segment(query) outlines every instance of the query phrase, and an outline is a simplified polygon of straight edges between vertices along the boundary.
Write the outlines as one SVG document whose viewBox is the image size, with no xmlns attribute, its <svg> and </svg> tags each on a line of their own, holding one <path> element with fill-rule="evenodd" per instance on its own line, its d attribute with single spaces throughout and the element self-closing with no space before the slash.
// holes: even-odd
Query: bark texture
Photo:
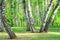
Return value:
<svg viewBox="0 0 60 40">
<path fill-rule="evenodd" d="M 40 32 L 43 32 L 45 27 L 48 16 L 50 10 L 52 5 L 53 5 L 53 0 L 51 0 L 48 6 L 47 11 L 45 11 L 45 16 L 44 14 L 43 22 L 41 27 Z"/>
<path fill-rule="evenodd" d="M 3 32 L 4 30 L 4 25 L 3 25 L 1 17 L 3 17 L 1 15 L 1 11 L 3 10 L 1 10 L 2 8 L 1 4 L 2 5 L 0 0 L 0 32 Z"/>
<path fill-rule="evenodd" d="M 27 31 L 30 31 L 30 25 L 29 18 L 27 10 L 27 7 L 26 0 L 23 0 L 24 11 L 26 18 L 27 27 Z"/>
<path fill-rule="evenodd" d="M 10 39 L 16 38 L 16 35 L 15 34 L 11 29 L 8 24 L 6 20 L 5 13 L 5 4 L 6 0 L 2 0 L 2 6 L 1 4 L 2 8 L 1 11 L 2 9 L 1 13 L 2 11 L 2 21 L 5 28 L 7 32 L 10 37 Z"/>
<path fill-rule="evenodd" d="M 60 0 L 58 0 L 58 1 L 54 9 L 53 10 L 51 17 L 50 17 L 48 22 L 46 23 L 44 31 L 47 32 L 49 27 L 52 23 L 54 19 L 54 18 L 57 13 L 56 13 L 60 6 L 60 4 L 59 6 Z"/>
<path fill-rule="evenodd" d="M 30 23 L 30 26 L 32 30 L 32 32 L 35 32 L 33 33 L 37 32 L 37 31 L 34 26 L 32 15 L 30 3 L 30 0 L 28 0 L 27 6 L 28 10 L 28 14 Z"/>
</svg>

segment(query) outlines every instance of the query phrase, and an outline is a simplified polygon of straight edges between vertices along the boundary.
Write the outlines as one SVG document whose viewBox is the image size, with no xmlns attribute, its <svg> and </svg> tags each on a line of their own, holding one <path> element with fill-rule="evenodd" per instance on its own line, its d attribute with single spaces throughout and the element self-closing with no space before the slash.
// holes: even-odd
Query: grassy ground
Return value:
<svg viewBox="0 0 60 40">
<path fill-rule="evenodd" d="M 17 37 L 16 39 L 9 39 L 9 37 L 7 33 L 6 34 L 6 30 L 5 32 L 0 32 L 0 40 L 60 40 L 60 28 L 58 27 L 51 27 L 49 28 L 49 32 L 47 33 L 36 33 L 28 32 L 26 31 L 26 27 L 12 27 L 12 29 L 15 33 Z M 37 27 L 37 30 L 39 30 L 39 27 Z"/>
<path fill-rule="evenodd" d="M 26 27 L 12 27 L 12 30 L 15 32 L 25 33 L 26 31 Z M 54 27 L 50 27 L 48 31 L 53 32 L 60 32 L 60 27 L 58 26 L 52 26 Z M 41 29 L 39 28 L 41 27 L 36 27 L 37 30 Z"/>
<path fill-rule="evenodd" d="M 18 36 L 17 37 L 16 39 L 9 39 L 9 37 L 7 33 L 3 32 L 1 33 L 0 34 L 0 40 L 60 40 L 60 33 L 56 32 L 52 32 L 44 33 L 14 33 Z"/>
</svg>

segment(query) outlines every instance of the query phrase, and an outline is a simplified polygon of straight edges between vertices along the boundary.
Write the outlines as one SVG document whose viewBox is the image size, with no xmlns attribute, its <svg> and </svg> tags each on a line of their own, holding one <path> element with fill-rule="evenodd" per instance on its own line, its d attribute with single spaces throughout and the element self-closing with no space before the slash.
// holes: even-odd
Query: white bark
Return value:
<svg viewBox="0 0 60 40">
<path fill-rule="evenodd" d="M 34 29 L 34 25 L 32 15 L 30 3 L 30 0 L 28 0 L 28 4 L 27 2 L 28 6 L 28 13 L 30 24 L 32 31 L 33 32 L 37 32 L 35 28 Z"/>
<path fill-rule="evenodd" d="M 3 32 L 4 30 L 4 25 L 3 25 L 1 17 L 2 17 L 1 14 L 1 10 L 2 6 L 0 6 L 0 32 Z"/>
<path fill-rule="evenodd" d="M 59 10 L 60 4 L 59 5 L 60 1 L 58 0 L 59 2 L 58 1 L 54 9 L 53 10 L 51 17 L 50 17 L 48 22 L 46 23 L 45 27 L 44 31 L 45 30 L 46 33 L 48 30 L 48 28 L 52 23 L 56 14 L 57 14 L 58 8 Z"/>
<path fill-rule="evenodd" d="M 2 8 L 1 11 L 2 9 L 1 13 L 2 11 L 2 21 L 5 28 L 7 32 L 11 39 L 16 38 L 16 35 L 15 34 L 11 29 L 7 23 L 5 15 L 5 4 L 6 0 L 2 0 L 2 6 L 1 4 Z"/>
<path fill-rule="evenodd" d="M 48 15 L 53 4 L 53 0 L 51 0 L 48 6 L 47 11 L 45 11 L 45 15 L 44 15 L 42 27 L 41 26 L 40 32 L 43 32 L 45 27 L 48 16 Z"/>
<path fill-rule="evenodd" d="M 24 11 L 26 18 L 27 27 L 27 31 L 30 31 L 30 25 L 29 18 L 27 10 L 26 2 L 27 1 L 23 0 Z"/>
</svg>

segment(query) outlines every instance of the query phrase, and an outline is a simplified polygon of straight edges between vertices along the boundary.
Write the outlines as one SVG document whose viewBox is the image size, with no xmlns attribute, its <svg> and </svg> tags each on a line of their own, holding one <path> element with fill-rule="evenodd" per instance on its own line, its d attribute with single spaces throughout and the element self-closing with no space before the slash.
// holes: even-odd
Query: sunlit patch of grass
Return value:
<svg viewBox="0 0 60 40">
<path fill-rule="evenodd" d="M 17 37 L 18 38 L 14 39 L 13 40 L 58 40 L 60 39 L 60 33 L 56 32 L 50 32 L 46 33 L 15 33 Z M 3 40 L 11 40 L 12 40 L 13 39 L 7 39 L 9 38 L 9 37 L 7 33 L 4 32 L 0 33 L 0 39 Z M 59 35 L 58 36 L 58 34 L 59 34 Z"/>
</svg>

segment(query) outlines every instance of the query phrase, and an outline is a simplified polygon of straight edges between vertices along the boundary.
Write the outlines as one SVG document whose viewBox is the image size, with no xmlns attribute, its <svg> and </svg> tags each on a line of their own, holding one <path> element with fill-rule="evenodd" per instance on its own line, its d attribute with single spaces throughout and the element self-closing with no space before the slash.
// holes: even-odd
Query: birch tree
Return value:
<svg viewBox="0 0 60 40">
<path fill-rule="evenodd" d="M 32 15 L 30 3 L 30 0 L 27 0 L 27 3 L 28 13 L 30 24 L 30 26 L 32 30 L 32 32 L 37 32 L 37 31 L 34 26 Z"/>
<path fill-rule="evenodd" d="M 26 0 L 23 0 L 24 11 L 26 18 L 27 27 L 27 31 L 30 31 L 30 25 L 29 18 L 27 10 L 27 7 Z"/>
<path fill-rule="evenodd" d="M 3 0 L 0 0 L 0 32 L 3 32 L 4 30 L 4 26 L 2 22 L 1 15 L 1 7 L 2 9 L 1 2 Z"/>
<path fill-rule="evenodd" d="M 1 2 L 3 2 L 1 4 L 2 8 L 1 9 L 2 17 L 2 21 L 5 28 L 7 32 L 11 39 L 16 38 L 16 35 L 15 34 L 11 29 L 8 24 L 6 20 L 5 13 L 5 4 L 6 0 L 2 0 Z"/>
<path fill-rule="evenodd" d="M 52 5 L 53 5 L 53 0 L 50 0 L 50 2 L 48 6 L 47 11 L 45 11 L 45 12 L 42 25 L 40 31 L 41 32 L 43 32 L 45 27 L 48 16 L 49 13 Z"/>
<path fill-rule="evenodd" d="M 57 13 L 56 13 L 58 10 L 60 6 L 60 0 L 58 0 L 58 1 L 54 9 L 53 9 L 51 17 L 50 17 L 48 22 L 46 23 L 44 31 L 47 32 L 49 27 L 53 21 L 55 16 Z"/>
</svg>

